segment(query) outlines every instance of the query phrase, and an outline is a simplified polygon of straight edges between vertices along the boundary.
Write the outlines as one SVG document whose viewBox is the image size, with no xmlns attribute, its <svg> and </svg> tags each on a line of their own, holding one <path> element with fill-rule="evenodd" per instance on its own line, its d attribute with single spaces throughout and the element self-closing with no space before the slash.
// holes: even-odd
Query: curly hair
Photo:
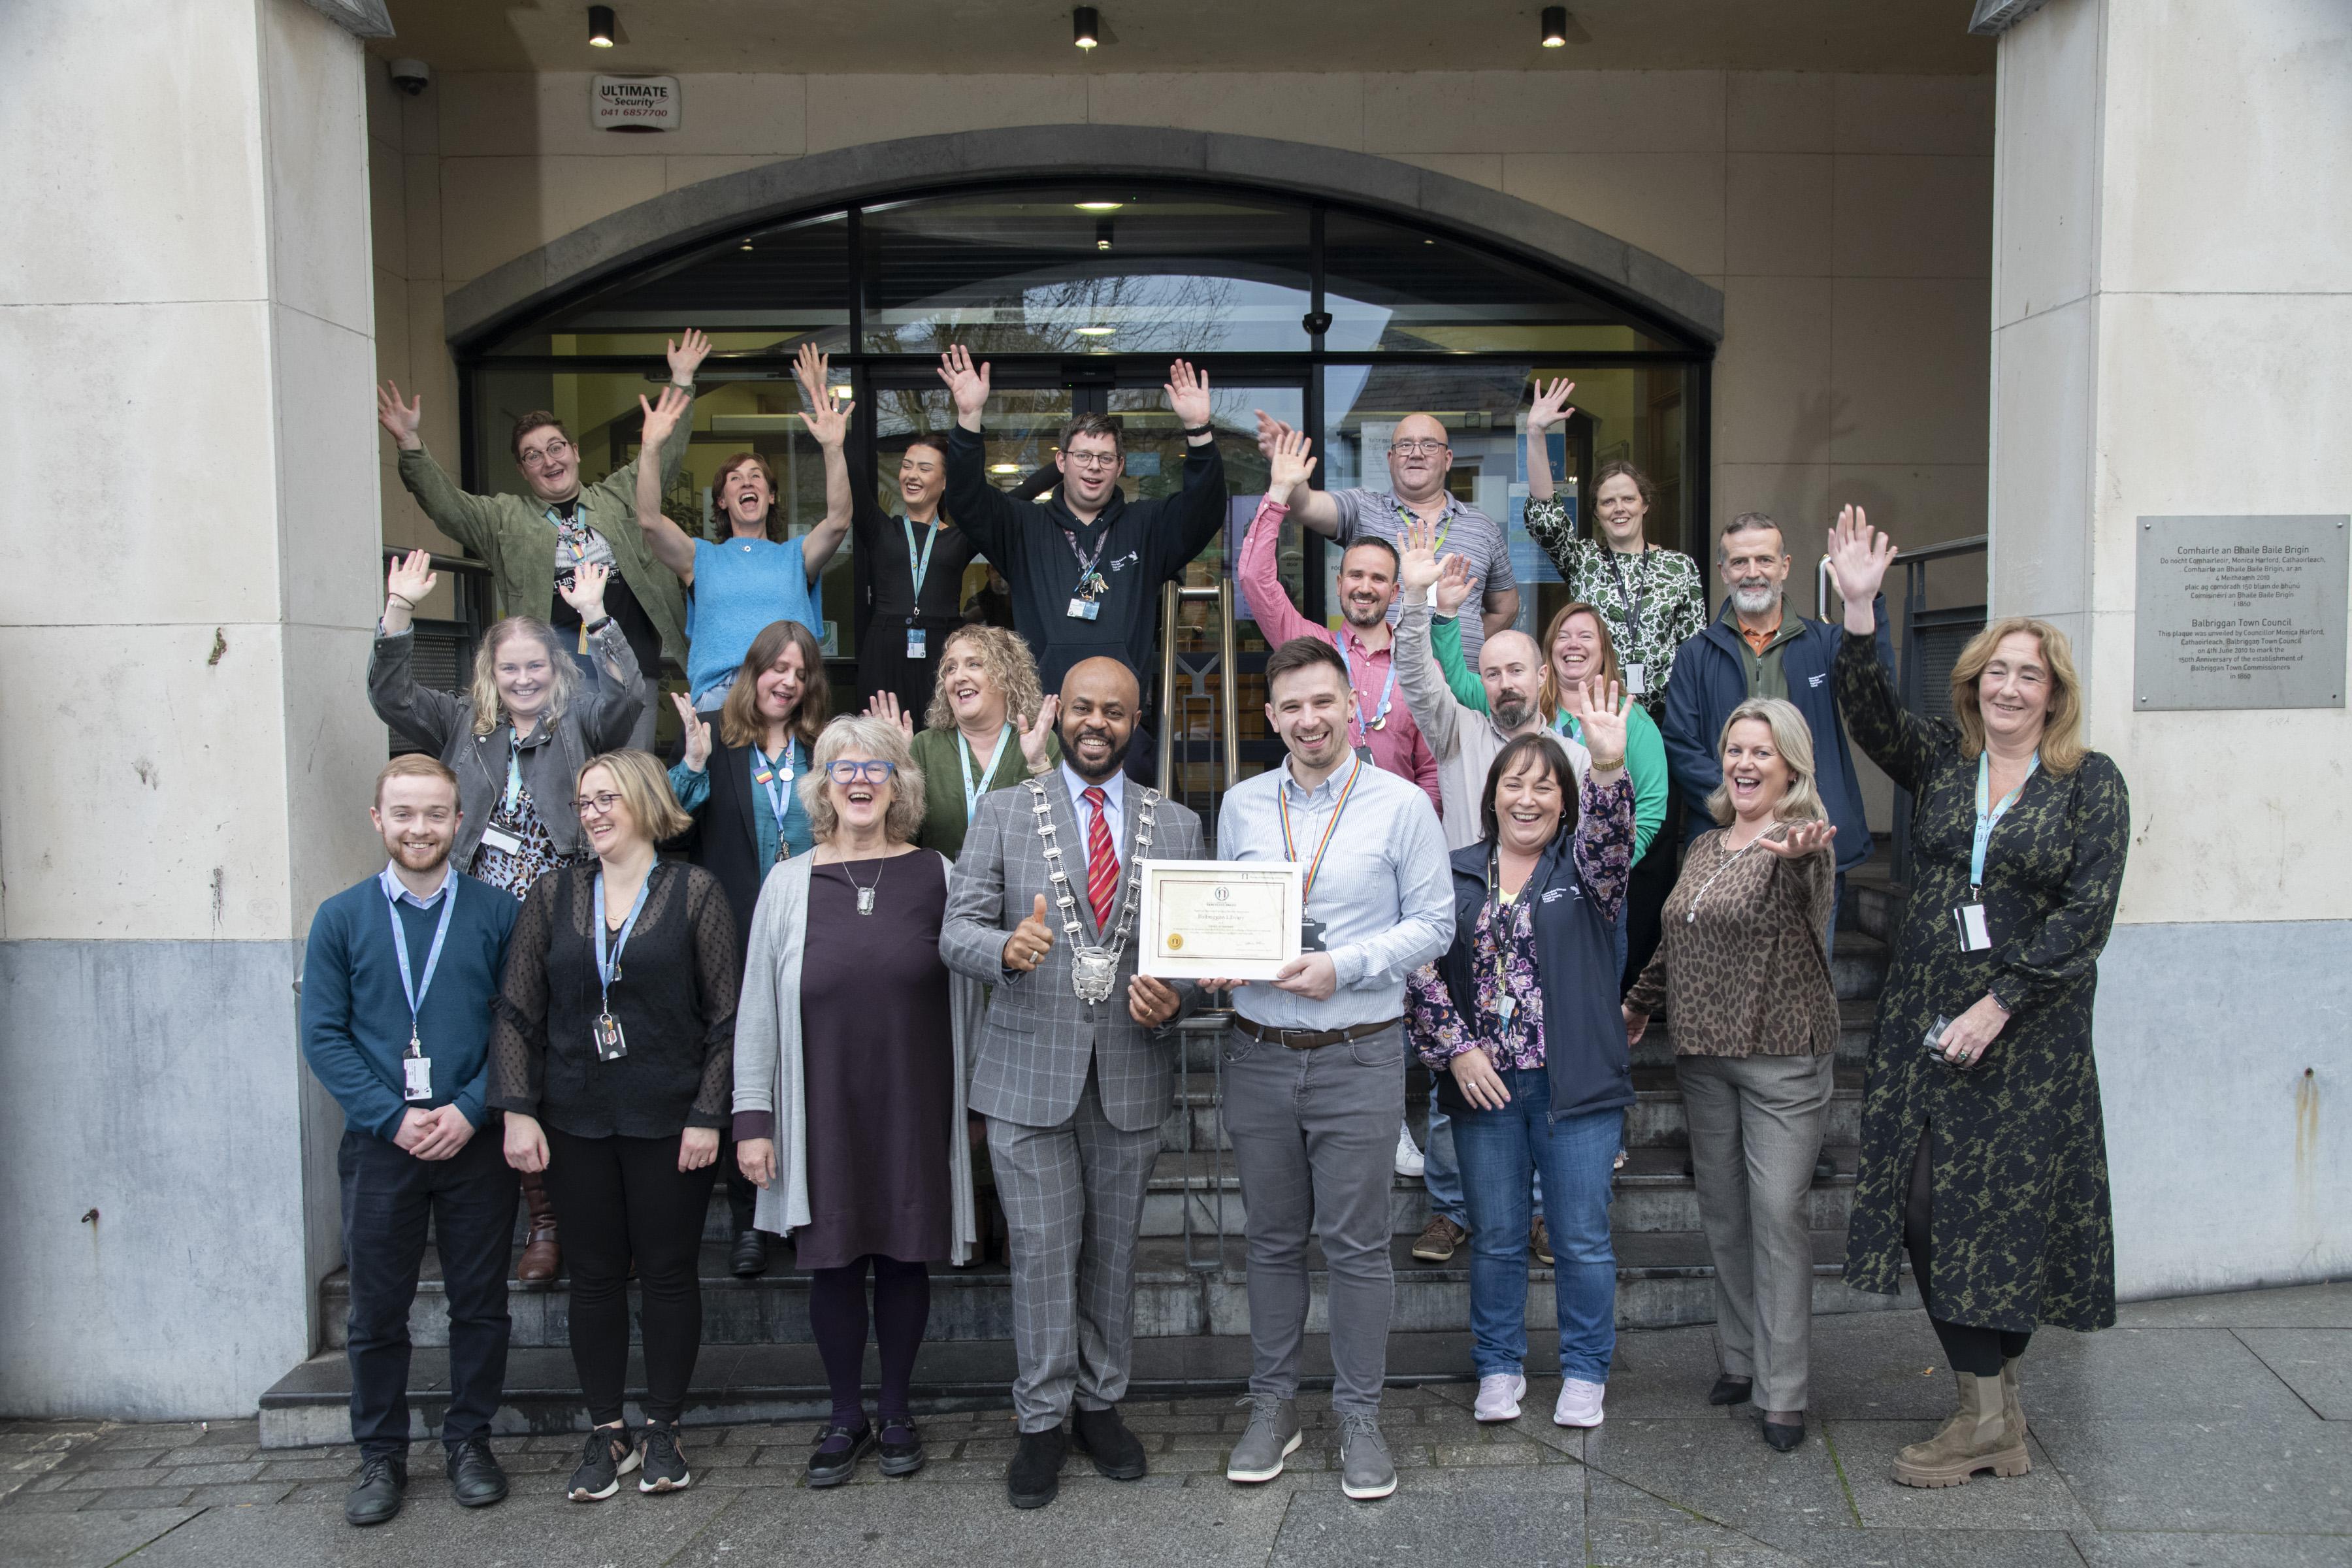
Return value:
<svg viewBox="0 0 2352 1568">
<path fill-rule="evenodd" d="M 1020 728 L 1034 722 L 1043 705 L 1043 693 L 1039 671 L 1027 644 L 1019 635 L 1006 628 L 968 624 L 947 636 L 938 659 L 942 668 L 950 652 L 961 643 L 971 645 L 978 654 L 987 679 L 1003 697 L 1008 719 Z M 952 729 L 956 720 L 942 682 L 935 679 L 934 691 L 923 716 L 928 728 Z"/>
<path fill-rule="evenodd" d="M 551 667 L 551 689 L 544 717 L 550 721 L 559 719 L 579 691 L 583 678 L 551 626 L 539 617 L 515 615 L 498 621 L 489 629 L 478 647 L 468 695 L 474 706 L 473 733 L 487 736 L 507 721 L 495 679 L 498 652 L 505 643 L 519 638 L 535 638 L 542 645 Z"/>
<path fill-rule="evenodd" d="M 831 798 L 828 763 L 852 751 L 893 763 L 892 797 L 884 819 L 884 835 L 893 842 L 912 843 L 921 829 L 926 802 L 926 777 L 914 763 L 907 736 L 898 725 L 872 716 L 845 715 L 827 724 L 815 743 L 812 766 L 796 784 L 814 839 L 823 844 L 839 829 L 838 816 Z"/>
</svg>

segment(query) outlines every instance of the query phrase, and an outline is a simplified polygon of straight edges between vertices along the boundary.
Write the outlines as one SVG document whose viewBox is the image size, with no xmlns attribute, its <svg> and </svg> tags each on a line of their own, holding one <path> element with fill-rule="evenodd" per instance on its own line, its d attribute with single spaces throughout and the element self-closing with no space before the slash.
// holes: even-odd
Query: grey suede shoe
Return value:
<svg viewBox="0 0 2352 1568">
<path fill-rule="evenodd" d="M 1252 1414 L 1244 1434 L 1230 1453 L 1226 1472 L 1229 1481 L 1246 1483 L 1269 1481 L 1281 1474 L 1286 1458 L 1300 1447 L 1302 1438 L 1295 1401 L 1266 1395 L 1249 1395 L 1235 1403 L 1250 1406 Z"/>
<path fill-rule="evenodd" d="M 1351 1500 L 1370 1500 L 1389 1497 L 1397 1488 L 1397 1477 L 1374 1414 L 1352 1413 L 1341 1416 L 1341 1474 L 1343 1493 Z"/>
</svg>

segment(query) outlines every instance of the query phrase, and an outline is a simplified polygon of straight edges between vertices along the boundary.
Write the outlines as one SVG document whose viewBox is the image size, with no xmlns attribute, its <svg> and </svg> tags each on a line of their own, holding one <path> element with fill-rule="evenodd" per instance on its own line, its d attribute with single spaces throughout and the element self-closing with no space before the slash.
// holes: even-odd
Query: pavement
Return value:
<svg viewBox="0 0 2352 1568">
<path fill-rule="evenodd" d="M 1390 1500 L 1352 1504 L 1339 1494 L 1324 1396 L 1302 1399 L 1309 1437 L 1278 1481 L 1244 1489 L 1221 1478 L 1243 1415 L 1223 1399 L 1129 1404 L 1127 1417 L 1150 1451 L 1151 1475 L 1134 1484 L 1107 1482 L 1075 1457 L 1055 1505 L 1034 1513 L 1010 1510 L 1001 1485 L 1014 1431 L 1004 1411 L 940 1416 L 922 1423 L 932 1460 L 919 1475 L 812 1491 L 800 1484 L 812 1424 L 688 1428 L 691 1490 L 582 1507 L 561 1498 L 581 1439 L 570 1435 L 496 1439 L 516 1490 L 503 1505 L 468 1513 L 449 1502 L 436 1452 L 418 1447 L 407 1506 L 390 1525 L 357 1531 L 340 1516 L 355 1449 L 259 1449 L 254 1422 L 143 1426 L 92 1422 L 0 1421 L 0 1563 L 17 1568 L 428 1564 L 470 1568 L 714 1565 L 764 1557 L 806 1564 L 1242 1564 L 1475 1563 L 1665 1568 L 2309 1568 L 2352 1564 L 2352 1283 L 2132 1303 L 2116 1329 L 2091 1336 L 2044 1330 L 2023 1363 L 2032 1473 L 1941 1491 L 1902 1489 L 1888 1478 L 1895 1451 L 1930 1434 L 1953 1405 L 1952 1384 L 1924 1318 L 1915 1310 L 1817 1319 L 1812 1425 L 1804 1447 L 1784 1457 L 1762 1444 L 1752 1412 L 1706 1406 L 1717 1361 L 1708 1327 L 1622 1334 L 1603 1426 L 1587 1434 L 1550 1425 L 1556 1379 L 1535 1378 L 1518 1422 L 1486 1427 L 1472 1421 L 1468 1383 L 1391 1389 L 1382 1421 L 1403 1484 Z"/>
</svg>

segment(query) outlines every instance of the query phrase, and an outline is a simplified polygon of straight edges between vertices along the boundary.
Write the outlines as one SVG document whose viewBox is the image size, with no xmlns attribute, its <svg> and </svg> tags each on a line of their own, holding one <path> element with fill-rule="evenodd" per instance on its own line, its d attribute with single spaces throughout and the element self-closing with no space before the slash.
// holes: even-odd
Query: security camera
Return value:
<svg viewBox="0 0 2352 1568">
<path fill-rule="evenodd" d="M 421 95 L 430 82 L 430 69 L 426 62 L 414 58 L 394 58 L 388 63 L 389 75 L 394 84 L 407 96 L 414 97 Z"/>
</svg>

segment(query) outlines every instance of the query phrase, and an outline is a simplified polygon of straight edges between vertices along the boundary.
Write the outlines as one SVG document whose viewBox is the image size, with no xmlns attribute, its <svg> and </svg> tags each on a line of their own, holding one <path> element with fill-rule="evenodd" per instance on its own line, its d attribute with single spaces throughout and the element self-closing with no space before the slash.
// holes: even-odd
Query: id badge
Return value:
<svg viewBox="0 0 2352 1568">
<path fill-rule="evenodd" d="M 522 847 L 520 840 L 511 833 L 495 826 L 485 827 L 481 841 L 481 846 L 511 856 L 520 855 Z"/>
<path fill-rule="evenodd" d="M 1517 1008 L 1517 998 L 1507 994 L 1499 1002 L 1496 1011 L 1498 1023 L 1505 1027 L 1510 1026 L 1515 1018 Z"/>
<path fill-rule="evenodd" d="M 1368 765 L 1376 765 L 1371 749 L 1369 744 L 1356 746 L 1354 750 L 1355 755 Z"/>
<path fill-rule="evenodd" d="M 909 627 L 907 632 L 906 657 L 910 659 L 927 659 L 927 631 L 920 627 Z"/>
<path fill-rule="evenodd" d="M 616 1017 L 608 1013 L 598 1015 L 592 1022 L 592 1039 L 599 1060 L 607 1062 L 619 1059 L 626 1056 L 625 1040 L 622 1026 Z"/>
<path fill-rule="evenodd" d="M 1092 622 L 1099 617 L 1100 605 L 1094 600 L 1074 597 L 1068 603 L 1067 614 L 1069 617 Z"/>
<path fill-rule="evenodd" d="M 1984 906 L 1980 904 L 1968 904 L 1955 908 L 1953 914 L 1962 952 L 1987 952 L 1991 946 Z"/>
<path fill-rule="evenodd" d="M 1646 694 L 1646 672 L 1644 663 L 1626 663 L 1622 668 L 1625 693 L 1630 696 L 1640 697 Z"/>
<path fill-rule="evenodd" d="M 1301 929 L 1301 952 L 1318 952 L 1326 951 L 1326 945 L 1323 922 L 1311 918 L 1303 918 Z"/>
<path fill-rule="evenodd" d="M 420 1056 L 409 1056 L 403 1058 L 404 1080 L 404 1099 L 409 1101 L 428 1101 L 432 1097 L 431 1068 L 430 1058 Z"/>
</svg>

